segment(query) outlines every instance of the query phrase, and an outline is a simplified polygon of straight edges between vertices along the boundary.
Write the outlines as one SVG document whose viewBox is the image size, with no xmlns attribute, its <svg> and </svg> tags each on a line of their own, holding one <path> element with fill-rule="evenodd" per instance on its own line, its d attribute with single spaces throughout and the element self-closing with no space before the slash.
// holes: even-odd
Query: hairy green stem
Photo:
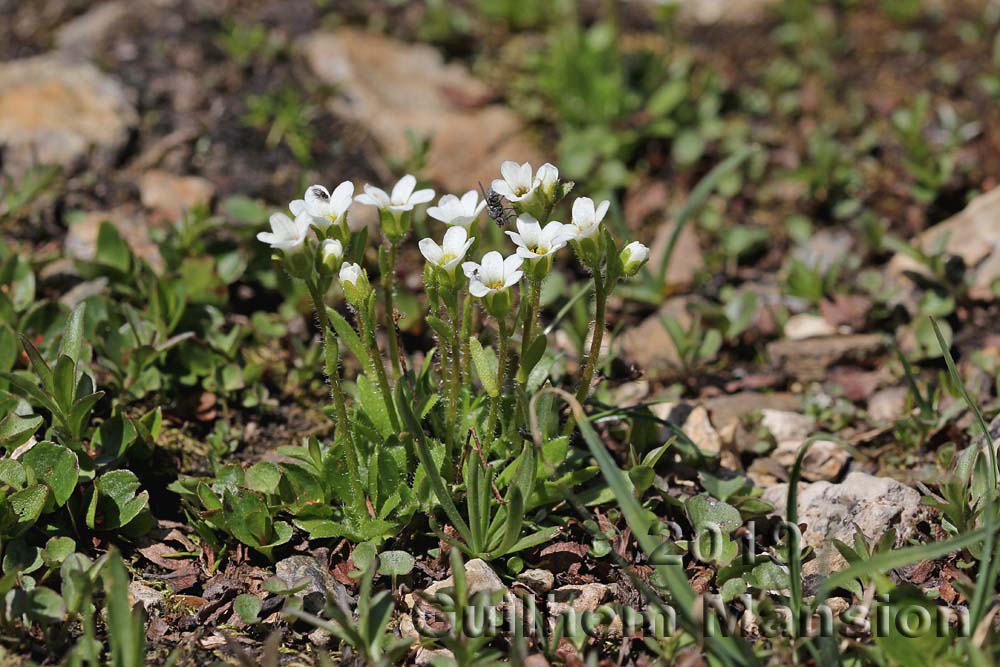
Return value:
<svg viewBox="0 0 1000 667">
<path fill-rule="evenodd" d="M 541 280 L 530 280 L 530 287 L 528 307 L 524 311 L 524 317 L 522 329 L 521 354 L 521 359 L 520 363 L 522 363 L 531 345 L 534 341 L 536 321 L 538 317 L 541 291 Z M 526 384 L 527 380 L 527 375 L 525 373 L 522 384 Z"/>
<path fill-rule="evenodd" d="M 388 270 L 384 272 L 381 277 L 384 292 L 387 333 L 389 344 L 389 354 L 395 381 L 403 374 L 400 362 L 400 349 L 395 318 L 394 296 L 398 243 L 390 240 L 388 256 Z"/>
<path fill-rule="evenodd" d="M 475 309 L 473 305 L 471 294 L 466 294 L 462 304 L 461 359 L 461 379 L 462 383 L 467 385 L 470 379 L 470 362 L 471 358 L 470 347 L 470 340 Z"/>
<path fill-rule="evenodd" d="M 325 371 L 331 386 L 331 397 L 334 403 L 336 418 L 334 434 L 335 440 L 338 433 L 343 436 L 347 446 L 346 456 L 351 486 L 360 508 L 364 507 L 364 490 L 361 482 L 359 458 L 347 414 L 346 403 L 340 378 L 339 353 L 339 341 L 329 321 L 323 296 L 315 282 L 311 280 L 306 280 L 321 327 L 324 350 Z"/>
<path fill-rule="evenodd" d="M 452 329 L 452 335 L 450 343 L 450 380 L 448 400 L 448 416 L 447 423 L 450 443 L 458 436 L 458 414 L 459 388 L 461 380 L 461 346 L 459 312 L 459 301 L 458 290 L 455 289 L 448 299 L 448 307 Z M 452 444 L 449 444 L 449 453 L 453 453 L 454 449 Z"/>
<path fill-rule="evenodd" d="M 368 323 L 368 318 L 373 314 L 366 312 L 368 308 L 358 311 L 357 318 L 360 336 L 364 340 L 368 350 L 370 364 L 374 369 L 379 387 L 391 425 L 396 433 L 400 432 L 400 425 L 393 401 L 384 362 L 372 329 Z M 391 341 L 393 336 L 390 332 L 389 337 Z"/>
<path fill-rule="evenodd" d="M 505 317 L 498 318 L 499 338 L 498 363 L 497 374 L 497 387 L 499 391 L 498 396 L 492 399 L 488 415 L 487 430 L 486 432 L 491 438 L 495 436 L 496 428 L 500 409 L 500 405 L 503 399 L 509 342 L 509 334 Z"/>
<path fill-rule="evenodd" d="M 580 385 L 576 393 L 576 398 L 580 403 L 584 402 L 588 395 L 597 365 L 603 340 L 605 324 L 607 295 L 602 277 L 599 271 L 595 270 L 594 275 L 595 297 L 595 312 L 594 329 L 590 349 L 585 364 Z"/>
</svg>

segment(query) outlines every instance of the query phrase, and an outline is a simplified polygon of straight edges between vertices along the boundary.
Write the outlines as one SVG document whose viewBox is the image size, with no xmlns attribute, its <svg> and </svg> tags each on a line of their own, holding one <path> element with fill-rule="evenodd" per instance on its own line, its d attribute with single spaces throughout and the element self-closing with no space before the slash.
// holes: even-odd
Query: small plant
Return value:
<svg viewBox="0 0 1000 667">
<path fill-rule="evenodd" d="M 480 262 L 462 261 L 477 248 L 477 220 L 486 206 L 474 189 L 460 197 L 446 195 L 426 213 L 447 227 L 441 243 L 427 237 L 417 244 L 426 261 L 424 273 L 426 318 L 439 344 L 421 368 L 411 368 L 397 329 L 395 266 L 399 247 L 408 238 L 417 207 L 433 199 L 433 190 L 417 188 L 417 178 L 407 174 L 388 192 L 369 185 L 355 198 L 353 185 L 346 181 L 332 191 L 316 184 L 289 206 L 294 219 L 280 212 L 270 217 L 272 230 L 258 235 L 287 273 L 310 293 L 323 339 L 323 359 L 330 390 L 335 434 L 328 445 L 315 440 L 282 450 L 296 462 L 260 463 L 247 470 L 227 465 L 213 478 L 191 478 L 173 484 L 196 521 L 228 534 L 268 556 L 291 537 L 291 525 L 280 514 L 314 538 L 342 536 L 379 542 L 396 533 L 418 508 L 428 512 L 437 535 L 468 555 L 493 560 L 549 539 L 558 528 L 538 525 L 528 512 L 549 492 L 538 473 L 552 446 L 543 447 L 541 460 L 523 434 L 531 428 L 526 407 L 545 380 L 547 337 L 540 327 L 542 283 L 553 269 L 554 256 L 569 245 L 591 273 L 596 324 L 575 391 L 578 401 L 587 400 L 599 362 L 607 301 L 618 282 L 639 273 L 649 251 L 638 242 L 620 246 L 601 223 L 610 205 L 582 197 L 575 200 L 568 225 L 551 218 L 573 184 L 561 180 L 556 167 L 505 162 L 490 189 L 501 202 L 490 212 L 500 220 L 516 217 L 515 230 L 506 231 L 516 249 L 508 257 L 490 249 Z M 378 280 L 371 279 L 364 265 L 368 232 L 350 227 L 347 212 L 355 201 L 378 208 L 383 242 L 378 249 Z M 349 386 L 342 376 L 341 356 L 352 353 L 363 370 Z M 354 324 L 331 307 L 332 288 L 339 284 Z M 435 521 L 440 508 L 458 533 L 447 536 Z M 558 424 L 546 427 L 558 444 Z"/>
<path fill-rule="evenodd" d="M 247 111 L 242 120 L 247 126 L 267 132 L 265 142 L 268 147 L 272 148 L 283 143 L 297 160 L 303 164 L 309 164 L 312 160 L 312 144 L 315 137 L 315 131 L 310 122 L 318 115 L 318 107 L 303 100 L 299 92 L 292 88 L 286 88 L 277 92 L 248 96 L 247 101 Z"/>
</svg>

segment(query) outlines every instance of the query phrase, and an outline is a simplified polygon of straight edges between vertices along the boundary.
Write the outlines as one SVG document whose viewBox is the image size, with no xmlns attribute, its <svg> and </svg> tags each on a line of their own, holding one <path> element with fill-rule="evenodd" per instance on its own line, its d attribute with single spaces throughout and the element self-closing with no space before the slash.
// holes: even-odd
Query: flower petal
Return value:
<svg viewBox="0 0 1000 667">
<path fill-rule="evenodd" d="M 438 265 L 444 253 L 440 246 L 430 238 L 425 238 L 418 241 L 418 246 L 421 253 L 426 260 L 432 264 Z"/>
<path fill-rule="evenodd" d="M 406 174 L 399 180 L 393 188 L 390 198 L 393 204 L 402 204 L 407 203 L 417 183 L 416 177 L 410 174 Z"/>
<path fill-rule="evenodd" d="M 595 213 L 595 222 L 599 223 L 603 220 L 608 210 L 610 205 L 610 201 L 606 200 L 600 203 L 597 207 Z"/>
<path fill-rule="evenodd" d="M 508 160 L 501 163 L 500 170 L 503 180 L 511 185 L 515 185 L 517 183 L 517 179 L 520 172 L 520 165 L 513 161 Z"/>
<path fill-rule="evenodd" d="M 503 275 L 507 277 L 518 270 L 521 266 L 524 259 L 516 254 L 509 256 L 503 260 Z"/>
<path fill-rule="evenodd" d="M 480 272 L 480 277 L 483 282 L 491 282 L 503 279 L 504 271 L 504 261 L 502 255 L 496 251 L 490 251 L 483 257 Z"/>
<path fill-rule="evenodd" d="M 414 192 L 409 196 L 408 203 L 411 205 L 416 205 L 425 203 L 433 200 L 435 193 L 433 189 L 422 189 Z"/>
<path fill-rule="evenodd" d="M 469 261 L 462 264 L 462 268 L 463 272 L 467 278 L 471 278 L 480 268 L 480 265 L 477 263 Z"/>
<path fill-rule="evenodd" d="M 469 285 L 469 290 L 472 295 L 478 298 L 484 297 L 492 292 L 492 290 L 486 287 L 480 280 L 472 279 Z"/>
</svg>

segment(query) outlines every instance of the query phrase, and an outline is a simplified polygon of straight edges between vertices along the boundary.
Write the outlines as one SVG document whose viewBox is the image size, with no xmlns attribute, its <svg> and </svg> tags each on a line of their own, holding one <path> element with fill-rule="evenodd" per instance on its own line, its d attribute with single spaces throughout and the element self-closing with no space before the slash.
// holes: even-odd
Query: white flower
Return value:
<svg viewBox="0 0 1000 667">
<path fill-rule="evenodd" d="M 313 224 L 324 231 L 333 224 L 339 224 L 353 202 L 354 186 L 350 181 L 344 181 L 331 193 L 324 187 L 320 185 L 313 185 L 306 190 L 304 200 L 297 200 L 292 204 L 304 203 L 304 210 L 311 216 Z M 291 212 L 298 214 L 293 207 Z"/>
<path fill-rule="evenodd" d="M 356 285 L 359 280 L 363 277 L 364 273 L 362 268 L 356 263 L 345 263 L 340 267 L 339 277 L 341 282 L 351 285 Z"/>
<path fill-rule="evenodd" d="M 622 252 L 622 256 L 626 263 L 633 262 L 643 263 L 649 258 L 649 248 L 645 245 L 637 241 L 633 241 L 625 246 Z"/>
<path fill-rule="evenodd" d="M 357 196 L 355 200 L 363 204 L 374 206 L 380 209 L 387 209 L 394 212 L 400 212 L 411 211 L 416 205 L 432 201 L 435 192 L 431 189 L 423 189 L 414 191 L 417 181 L 413 175 L 407 174 L 395 184 L 390 195 L 383 190 L 368 184 L 364 186 L 365 193 Z"/>
<path fill-rule="evenodd" d="M 481 264 L 466 262 L 462 264 L 463 271 L 470 280 L 469 290 L 472 295 L 480 298 L 505 290 L 519 282 L 523 274 L 520 268 L 524 259 L 515 254 L 504 259 L 499 252 L 491 251 L 484 256 Z"/>
<path fill-rule="evenodd" d="M 528 214 L 521 214 L 516 221 L 517 232 L 511 231 L 505 232 L 517 246 L 517 255 L 527 260 L 543 258 L 552 254 L 563 248 L 573 235 L 568 226 L 556 221 L 550 221 L 543 229 L 535 218 Z"/>
<path fill-rule="evenodd" d="M 621 251 L 619 255 L 624 275 L 630 277 L 635 276 L 649 258 L 649 248 L 640 242 L 634 241 L 625 246 Z"/>
<path fill-rule="evenodd" d="M 549 163 L 544 163 L 537 171 L 534 182 L 535 186 L 541 188 L 548 196 L 550 190 L 558 183 L 559 177 L 559 171 L 555 166 Z"/>
<path fill-rule="evenodd" d="M 500 167 L 502 178 L 494 180 L 491 186 L 492 190 L 501 195 L 511 202 L 518 202 L 530 195 L 533 191 L 535 186 L 532 177 L 532 165 L 527 162 L 520 164 L 509 160 L 503 162 Z"/>
<path fill-rule="evenodd" d="M 418 244 L 421 253 L 429 263 L 451 274 L 458 264 L 464 257 L 474 240 L 469 238 L 466 229 L 461 226 L 452 226 L 446 232 L 440 246 L 430 238 L 423 238 Z"/>
<path fill-rule="evenodd" d="M 431 217 L 448 225 L 459 226 L 468 229 L 486 206 L 486 201 L 478 202 L 479 194 L 474 190 L 470 190 L 463 195 L 460 200 L 456 195 L 447 194 L 440 198 L 437 206 L 432 206 L 427 209 L 427 214 Z"/>
<path fill-rule="evenodd" d="M 521 164 L 511 161 L 504 161 L 501 165 L 501 179 L 497 179 L 492 182 L 491 188 L 511 202 L 519 202 L 531 196 L 539 187 L 546 196 L 550 196 L 552 189 L 558 181 L 559 175 L 558 169 L 550 163 L 543 164 L 532 179 L 532 165 L 527 162 Z"/>
<path fill-rule="evenodd" d="M 304 245 L 309 228 L 307 223 L 301 216 L 297 216 L 295 222 L 283 213 L 274 213 L 270 217 L 271 232 L 259 232 L 256 239 L 276 249 L 290 253 L 300 250 Z"/>
<path fill-rule="evenodd" d="M 572 209 L 572 225 L 575 239 L 591 238 L 598 233 L 600 224 L 605 216 L 610 205 L 609 201 L 603 201 L 595 208 L 593 200 L 587 197 L 580 197 L 574 201 Z"/>
<path fill-rule="evenodd" d="M 332 266 L 341 264 L 343 257 L 343 246 L 340 240 L 332 239 L 326 239 L 321 245 L 321 261 L 325 264 Z"/>
</svg>

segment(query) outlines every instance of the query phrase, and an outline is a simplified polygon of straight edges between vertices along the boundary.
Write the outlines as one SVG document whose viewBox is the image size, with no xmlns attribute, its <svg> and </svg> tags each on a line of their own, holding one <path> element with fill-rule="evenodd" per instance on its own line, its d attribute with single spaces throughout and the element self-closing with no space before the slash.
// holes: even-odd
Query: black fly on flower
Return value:
<svg viewBox="0 0 1000 667">
<path fill-rule="evenodd" d="M 516 217 L 516 212 L 504 206 L 503 197 L 491 187 L 489 191 L 485 191 L 481 183 L 479 185 L 483 195 L 489 217 L 501 228 L 509 221 L 510 217 Z"/>
</svg>

